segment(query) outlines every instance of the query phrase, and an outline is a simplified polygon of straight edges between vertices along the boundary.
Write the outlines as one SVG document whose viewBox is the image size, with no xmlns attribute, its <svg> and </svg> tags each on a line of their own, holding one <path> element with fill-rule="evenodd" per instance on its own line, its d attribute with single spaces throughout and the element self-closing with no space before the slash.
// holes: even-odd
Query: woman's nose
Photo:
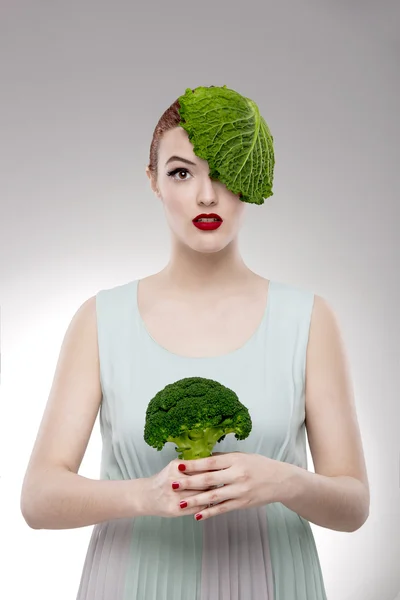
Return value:
<svg viewBox="0 0 400 600">
<path fill-rule="evenodd" d="M 200 200 L 199 204 L 205 206 L 209 206 L 213 205 L 214 206 L 217 202 L 215 198 L 207 200 L 204 199 Z"/>
</svg>

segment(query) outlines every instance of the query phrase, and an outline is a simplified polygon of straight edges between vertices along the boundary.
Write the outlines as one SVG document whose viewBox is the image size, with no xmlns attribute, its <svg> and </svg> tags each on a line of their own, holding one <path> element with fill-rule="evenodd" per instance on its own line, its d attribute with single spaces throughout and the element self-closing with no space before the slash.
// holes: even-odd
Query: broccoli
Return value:
<svg viewBox="0 0 400 600">
<path fill-rule="evenodd" d="M 237 440 L 242 440 L 248 437 L 252 428 L 252 422 L 248 409 L 240 402 L 236 393 L 215 380 L 199 377 L 188 377 L 167 385 L 150 400 L 146 412 L 144 435 L 145 442 L 159 451 L 163 448 L 166 442 L 174 443 L 180 459 L 194 459 L 211 456 L 215 444 L 223 440 L 228 433 L 234 433 Z"/>
</svg>

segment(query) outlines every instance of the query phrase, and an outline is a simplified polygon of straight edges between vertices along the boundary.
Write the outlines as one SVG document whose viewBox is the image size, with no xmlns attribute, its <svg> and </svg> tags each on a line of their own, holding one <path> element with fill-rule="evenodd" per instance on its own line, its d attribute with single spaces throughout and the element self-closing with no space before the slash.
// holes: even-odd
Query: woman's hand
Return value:
<svg viewBox="0 0 400 600">
<path fill-rule="evenodd" d="M 153 515 L 165 517 L 179 517 L 183 515 L 182 510 L 179 504 L 183 498 L 188 499 L 197 494 L 202 490 L 207 489 L 207 487 L 196 488 L 196 484 L 192 485 L 190 490 L 180 482 L 185 480 L 192 479 L 179 470 L 179 466 L 183 461 L 178 459 L 174 459 L 163 469 L 158 473 L 144 480 L 145 487 L 143 497 L 144 508 L 143 513 L 147 515 Z M 192 502 L 191 507 L 184 511 L 186 515 L 194 514 L 204 509 L 206 505 Z M 190 462 L 197 462 L 193 460 L 185 463 Z M 201 485 L 200 480 L 197 484 Z"/>
<path fill-rule="evenodd" d="M 293 473 L 293 465 L 266 457 L 262 455 L 234 452 L 232 453 L 216 453 L 208 458 L 178 462 L 182 471 L 177 480 L 179 484 L 179 493 L 176 497 L 176 506 L 182 515 L 194 513 L 197 520 L 204 519 L 232 510 L 254 507 L 282 500 L 287 492 L 291 474 Z M 199 506 L 207 507 L 202 510 L 198 510 Z"/>
</svg>

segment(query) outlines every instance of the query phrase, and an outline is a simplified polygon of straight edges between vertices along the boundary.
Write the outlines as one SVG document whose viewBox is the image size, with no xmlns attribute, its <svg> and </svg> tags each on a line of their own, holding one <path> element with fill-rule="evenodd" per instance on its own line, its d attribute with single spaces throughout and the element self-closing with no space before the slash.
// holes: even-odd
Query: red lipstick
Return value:
<svg viewBox="0 0 400 600">
<path fill-rule="evenodd" d="M 213 213 L 207 214 L 203 213 L 198 215 L 194 218 L 192 222 L 198 229 L 203 230 L 214 230 L 220 227 L 223 221 L 221 217 L 217 214 Z"/>
</svg>

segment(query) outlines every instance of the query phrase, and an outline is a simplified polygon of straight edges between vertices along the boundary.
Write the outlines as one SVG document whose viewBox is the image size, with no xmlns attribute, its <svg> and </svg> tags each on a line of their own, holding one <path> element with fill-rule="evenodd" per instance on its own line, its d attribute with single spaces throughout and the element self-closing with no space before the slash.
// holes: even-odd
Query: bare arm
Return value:
<svg viewBox="0 0 400 600">
<path fill-rule="evenodd" d="M 308 439 L 316 473 L 291 466 L 292 476 L 288 478 L 287 496 L 283 502 L 286 506 L 314 524 L 339 531 L 354 531 L 362 526 L 369 516 L 369 486 L 354 400 L 349 366 L 337 319 L 331 308 L 323 298 L 316 295 L 311 323 L 307 355 L 306 380 L 306 424 Z"/>
<path fill-rule="evenodd" d="M 144 481 L 140 479 L 123 481 L 105 481 L 89 479 L 78 474 L 100 406 L 101 398 L 95 297 L 90 297 L 78 310 L 71 321 L 63 341 L 49 397 L 24 480 L 21 493 L 21 511 L 28 525 L 35 529 L 58 529 L 82 527 L 117 518 L 132 517 L 142 513 Z"/>
</svg>

